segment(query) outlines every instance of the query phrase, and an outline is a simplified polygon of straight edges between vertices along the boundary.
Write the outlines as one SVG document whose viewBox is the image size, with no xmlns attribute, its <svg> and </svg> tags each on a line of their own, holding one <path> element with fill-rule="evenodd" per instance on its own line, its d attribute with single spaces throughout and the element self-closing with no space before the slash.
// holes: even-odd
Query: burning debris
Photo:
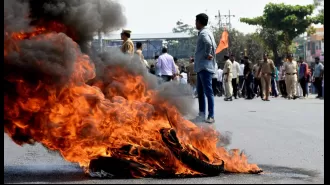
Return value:
<svg viewBox="0 0 330 185">
<path fill-rule="evenodd" d="M 257 173 L 261 172 L 257 165 L 248 163 L 245 155 L 236 150 L 228 152 L 221 146 L 217 147 L 220 137 L 218 132 L 208 127 L 199 127 L 183 118 L 181 109 L 154 88 L 156 80 L 149 76 L 138 62 L 134 62 L 116 50 L 101 55 L 95 58 L 91 58 L 86 44 L 97 30 L 108 31 L 114 30 L 124 26 L 125 22 L 120 5 L 113 1 L 100 1 L 102 7 L 98 10 L 98 0 L 4 0 L 5 9 L 4 62 L 5 73 L 4 110 L 4 130 L 18 145 L 41 143 L 49 149 L 60 152 L 64 159 L 70 162 L 79 163 L 91 176 L 128 178 L 175 176 L 214 176 L 222 172 L 245 173 Z"/>
</svg>

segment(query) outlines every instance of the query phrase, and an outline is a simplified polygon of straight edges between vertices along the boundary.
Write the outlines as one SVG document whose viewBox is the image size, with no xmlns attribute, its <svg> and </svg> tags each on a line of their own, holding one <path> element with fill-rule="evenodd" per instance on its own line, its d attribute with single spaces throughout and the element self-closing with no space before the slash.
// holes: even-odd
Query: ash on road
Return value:
<svg viewBox="0 0 330 185">
<path fill-rule="evenodd" d="M 222 132 L 228 131 L 232 133 L 232 141 L 228 148 L 236 148 L 243 149 L 249 157 L 249 162 L 258 164 L 265 172 L 260 175 L 230 174 L 224 174 L 218 177 L 206 178 L 172 179 L 108 179 L 104 180 L 92 179 L 84 174 L 82 170 L 77 165 L 66 162 L 56 153 L 50 152 L 40 145 L 20 147 L 13 143 L 5 133 L 4 138 L 4 183 L 60 183 L 85 184 L 107 183 L 111 184 L 120 183 L 157 183 L 161 184 L 168 183 L 219 183 L 223 184 L 228 183 L 324 183 L 324 101 L 312 98 L 304 100 L 295 100 L 274 99 L 270 102 L 264 102 L 259 99 L 250 101 L 238 100 L 231 102 L 224 102 L 222 98 L 216 98 L 215 103 L 216 107 L 216 122 L 215 127 Z M 198 106 L 196 101 L 196 110 Z"/>
</svg>

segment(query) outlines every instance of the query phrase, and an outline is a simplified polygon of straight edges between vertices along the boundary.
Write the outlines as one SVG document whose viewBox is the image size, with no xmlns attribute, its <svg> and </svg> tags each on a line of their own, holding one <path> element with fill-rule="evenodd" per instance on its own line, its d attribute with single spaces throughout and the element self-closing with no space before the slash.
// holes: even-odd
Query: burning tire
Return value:
<svg viewBox="0 0 330 185">
<path fill-rule="evenodd" d="M 189 148 L 181 145 L 179 140 L 174 129 L 163 129 L 159 132 L 161 132 L 162 138 L 167 147 L 168 147 L 175 156 L 179 160 L 188 167 L 193 170 L 203 174 L 206 176 L 216 176 L 224 172 L 224 162 L 223 160 L 221 165 L 216 165 L 208 163 L 209 160 L 208 160 L 207 156 L 195 148 L 196 152 L 197 150 L 198 157 L 192 154 L 195 153 Z"/>
<path fill-rule="evenodd" d="M 135 149 L 132 145 L 128 145 L 112 152 L 116 155 L 113 157 L 100 157 L 97 159 L 91 161 L 89 168 L 90 176 L 94 177 L 107 178 L 129 178 L 152 177 L 159 177 L 163 178 L 174 177 L 179 177 L 179 175 L 175 175 L 175 171 L 170 168 L 166 169 L 156 170 L 150 166 L 146 166 L 135 161 L 131 160 L 124 159 L 119 157 L 128 156 L 133 152 L 139 150 L 140 158 L 157 158 L 164 155 L 158 151 L 150 150 L 140 147 Z M 174 129 L 161 129 L 160 132 L 163 141 L 175 157 L 190 169 L 199 173 L 199 176 L 216 176 L 224 172 L 224 162 L 220 165 L 208 164 L 209 160 L 206 155 L 201 152 L 197 149 L 192 150 L 190 148 L 182 146 L 178 138 Z"/>
</svg>

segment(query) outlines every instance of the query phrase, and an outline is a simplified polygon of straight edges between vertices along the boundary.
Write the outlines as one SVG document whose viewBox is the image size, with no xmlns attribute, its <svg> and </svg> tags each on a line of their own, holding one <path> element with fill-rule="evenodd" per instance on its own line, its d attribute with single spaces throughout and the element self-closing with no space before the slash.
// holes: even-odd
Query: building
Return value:
<svg viewBox="0 0 330 185">
<path fill-rule="evenodd" d="M 143 43 L 143 54 L 146 59 L 153 59 L 156 55 L 160 55 L 163 47 L 165 46 L 168 48 L 168 52 L 172 55 L 178 58 L 190 58 L 193 47 L 189 41 L 192 37 L 192 36 L 186 33 L 163 33 L 159 34 L 131 34 L 131 38 L 135 45 L 137 41 Z M 101 35 L 102 40 L 101 45 L 103 52 L 110 48 L 115 47 L 121 47 L 122 43 L 120 36 L 120 34 L 111 34 L 107 35 Z M 100 45 L 99 41 L 98 36 L 95 36 L 92 44 L 95 49 L 100 52 Z"/>
<path fill-rule="evenodd" d="M 316 57 L 320 57 L 321 62 L 324 62 L 324 27 L 320 28 L 316 28 L 316 32 L 314 35 L 308 36 L 305 45 L 305 57 L 307 62 L 310 63 L 314 62 L 314 58 Z"/>
</svg>

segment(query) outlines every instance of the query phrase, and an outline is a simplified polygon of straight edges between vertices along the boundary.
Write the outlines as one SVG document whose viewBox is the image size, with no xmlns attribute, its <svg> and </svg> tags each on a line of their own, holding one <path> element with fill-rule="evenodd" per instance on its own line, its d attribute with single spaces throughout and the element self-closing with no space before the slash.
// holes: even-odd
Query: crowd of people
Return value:
<svg viewBox="0 0 330 185">
<path fill-rule="evenodd" d="M 197 122 L 202 121 L 209 123 L 214 123 L 214 96 L 224 96 L 224 101 L 233 101 L 233 99 L 243 98 L 250 100 L 260 97 L 264 101 L 270 101 L 270 96 L 277 97 L 281 96 L 290 100 L 294 100 L 298 98 L 304 98 L 308 97 L 311 86 L 313 93 L 315 88 L 317 92 L 317 98 L 323 98 L 324 67 L 319 57 L 315 57 L 315 65 L 314 69 L 310 68 L 301 56 L 298 61 L 294 60 L 293 54 L 288 54 L 280 66 L 276 67 L 273 61 L 269 57 L 267 53 L 264 53 L 261 61 L 256 61 L 254 66 L 247 56 L 241 57 L 238 63 L 233 54 L 224 56 L 224 67 L 221 69 L 216 60 L 216 43 L 212 32 L 206 28 L 208 21 L 208 16 L 203 13 L 196 16 L 196 27 L 198 34 L 195 56 L 190 59 L 190 64 L 179 68 L 177 58 L 170 55 L 164 46 L 161 56 L 155 56 L 155 63 L 149 67 L 142 54 L 142 45 L 139 41 L 136 45 L 137 49 L 135 52 L 141 59 L 141 63 L 149 69 L 150 73 L 159 77 L 162 82 L 176 81 L 182 84 L 190 84 L 194 92 L 193 97 L 198 98 L 199 108 L 199 114 L 196 119 Z M 124 30 L 121 35 L 123 40 L 122 52 L 132 54 L 134 53 L 134 47 L 133 43 L 130 39 L 130 31 Z M 207 99 L 208 109 L 208 115 L 206 118 L 206 101 Z"/>
</svg>

